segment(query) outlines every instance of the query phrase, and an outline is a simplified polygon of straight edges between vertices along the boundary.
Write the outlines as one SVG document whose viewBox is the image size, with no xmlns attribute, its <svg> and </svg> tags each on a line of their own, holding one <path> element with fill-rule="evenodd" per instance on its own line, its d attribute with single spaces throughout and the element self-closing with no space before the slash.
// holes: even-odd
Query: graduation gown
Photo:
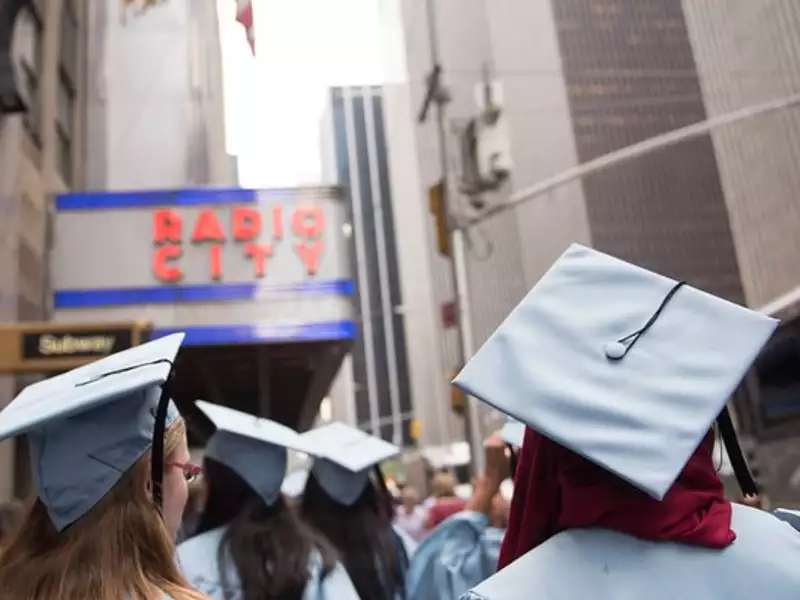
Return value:
<svg viewBox="0 0 800 600">
<path fill-rule="evenodd" d="M 177 549 L 179 566 L 192 586 L 216 600 L 228 600 L 232 598 L 238 600 L 243 597 L 241 590 L 238 584 L 239 579 L 233 563 L 226 565 L 226 573 L 229 584 L 233 589 L 229 589 L 227 597 L 222 586 L 218 557 L 218 549 L 227 527 L 220 527 L 194 537 L 180 544 Z M 358 595 L 345 569 L 339 563 L 322 579 L 322 563 L 320 555 L 314 552 L 309 561 L 309 577 L 302 600 L 360 600 Z"/>
<path fill-rule="evenodd" d="M 787 600 L 800 598 L 800 533 L 769 513 L 734 503 L 732 527 L 738 538 L 724 550 L 717 550 L 676 543 L 647 541 L 606 529 L 573 529 L 562 532 L 529 552 L 463 596 L 462 600 L 570 600 L 588 598 L 603 600 L 673 600 L 681 598 L 711 600 L 752 600 L 756 598 Z"/>
<path fill-rule="evenodd" d="M 392 529 L 401 542 L 407 560 L 411 560 L 419 545 L 411 536 L 398 526 L 392 524 Z"/>
<path fill-rule="evenodd" d="M 453 515 L 438 525 L 418 547 L 411 561 L 407 576 L 407 594 L 409 600 L 435 600 L 456 598 L 495 572 L 504 530 L 490 527 L 487 515 L 471 511 L 463 511 Z"/>
</svg>

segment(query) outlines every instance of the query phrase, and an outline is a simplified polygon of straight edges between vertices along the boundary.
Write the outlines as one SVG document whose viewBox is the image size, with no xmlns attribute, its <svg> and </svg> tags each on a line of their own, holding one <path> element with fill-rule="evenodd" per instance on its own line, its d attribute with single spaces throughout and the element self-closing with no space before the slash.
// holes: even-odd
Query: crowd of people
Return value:
<svg viewBox="0 0 800 600">
<path fill-rule="evenodd" d="M 436 473 L 426 501 L 409 485 L 392 495 L 379 464 L 398 455 L 401 448 L 337 422 L 299 433 L 281 424 L 208 402 L 195 403 L 215 426 L 200 466 L 191 463 L 185 422 L 170 399 L 171 373 L 184 336 L 175 333 L 28 387 L 0 413 L 0 439 L 26 435 L 37 496 L 23 512 L 14 504 L 1 516 L 0 597 L 18 600 L 264 600 L 425 600 L 459 598 L 474 600 L 571 599 L 791 599 L 800 595 L 800 515 L 789 510 L 769 512 L 727 500 L 711 454 L 717 430 L 734 458 L 738 447 L 724 404 L 777 325 L 771 319 L 669 279 L 578 245 L 566 252 L 466 366 L 454 384 L 518 421 L 520 438 L 495 433 L 484 442 L 485 470 L 474 480 L 470 498 L 458 498 L 451 474 Z M 287 486 L 288 455 L 295 451 L 312 459 L 300 485 Z M 744 495 L 757 489 L 740 461 L 733 460 Z M 515 484 L 510 506 L 500 489 L 511 476 Z"/>
</svg>

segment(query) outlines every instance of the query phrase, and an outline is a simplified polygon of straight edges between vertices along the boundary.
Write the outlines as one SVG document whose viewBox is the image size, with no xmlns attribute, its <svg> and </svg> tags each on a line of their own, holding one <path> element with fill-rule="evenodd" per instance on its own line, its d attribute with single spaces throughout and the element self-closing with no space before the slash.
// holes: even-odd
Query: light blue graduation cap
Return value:
<svg viewBox="0 0 800 600">
<path fill-rule="evenodd" d="M 154 439 L 160 439 L 163 452 L 163 432 L 179 415 L 164 391 L 173 363 L 184 337 L 184 333 L 177 333 L 109 356 L 55 377 L 27 386 L 0 414 L 0 440 L 27 433 L 33 474 L 38 495 L 59 532 L 90 511 L 154 444 Z M 154 499 L 160 503 L 155 491 L 160 490 L 162 470 L 153 469 Z M 164 462 L 153 460 L 161 467 Z M 160 415 L 162 426 L 157 426 Z"/>
<path fill-rule="evenodd" d="M 773 513 L 777 518 L 789 524 L 800 533 L 800 511 L 782 508 L 778 508 Z"/>
<path fill-rule="evenodd" d="M 308 453 L 315 457 L 312 472 L 315 478 L 327 494 L 343 505 L 350 506 L 361 496 L 368 482 L 370 469 L 381 462 L 400 454 L 400 448 L 381 439 L 339 422 L 334 422 L 301 434 L 309 449 Z"/>
<path fill-rule="evenodd" d="M 203 401 L 197 401 L 196 405 L 205 413 L 217 428 L 206 445 L 206 457 L 213 459 L 225 465 L 236 473 L 270 506 L 278 499 L 287 467 L 287 448 L 308 453 L 308 445 L 300 434 L 288 427 L 273 421 L 230 408 Z"/>
<path fill-rule="evenodd" d="M 718 416 L 728 400 L 776 326 L 775 320 L 671 279 L 575 243 L 556 262 L 461 371 L 454 382 L 457 386 L 618 476 L 657 499 L 662 499 Z"/>
</svg>

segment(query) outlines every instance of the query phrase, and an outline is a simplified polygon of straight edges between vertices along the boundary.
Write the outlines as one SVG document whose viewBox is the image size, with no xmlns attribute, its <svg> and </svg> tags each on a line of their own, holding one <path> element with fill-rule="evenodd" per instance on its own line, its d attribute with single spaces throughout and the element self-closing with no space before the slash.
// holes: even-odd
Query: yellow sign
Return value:
<svg viewBox="0 0 800 600">
<path fill-rule="evenodd" d="M 418 418 L 414 418 L 409 421 L 409 436 L 414 440 L 419 440 L 421 436 L 422 432 L 422 423 Z"/>
<path fill-rule="evenodd" d="M 449 257 L 451 252 L 447 209 L 446 190 L 444 182 L 442 180 L 428 189 L 429 200 L 429 209 L 434 218 L 436 228 L 437 246 L 438 251 L 441 255 Z"/>
</svg>

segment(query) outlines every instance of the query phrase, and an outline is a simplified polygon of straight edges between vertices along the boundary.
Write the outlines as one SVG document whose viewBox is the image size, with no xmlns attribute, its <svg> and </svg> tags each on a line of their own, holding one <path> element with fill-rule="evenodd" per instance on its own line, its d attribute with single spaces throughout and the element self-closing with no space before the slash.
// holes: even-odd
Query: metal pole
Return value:
<svg viewBox="0 0 800 600">
<path fill-rule="evenodd" d="M 471 358 L 475 351 L 469 299 L 469 283 L 467 270 L 464 232 L 459 229 L 453 229 L 451 243 L 455 268 L 458 318 L 460 328 L 462 355 L 464 364 Z M 485 464 L 478 406 L 478 399 L 467 395 L 466 402 L 467 413 L 466 417 L 468 440 L 469 441 L 473 472 L 478 474 L 483 472 Z"/>
<path fill-rule="evenodd" d="M 463 230 L 451 226 L 451 255 L 450 267 L 456 298 L 459 332 L 459 357 L 463 365 L 471 358 L 474 351 L 474 345 L 471 325 L 469 303 L 469 287 L 466 258 L 466 249 Z M 446 214 L 450 222 L 452 213 L 452 203 L 458 193 L 450 167 L 448 150 L 445 101 L 435 100 L 441 170 L 444 184 L 444 199 Z M 484 466 L 483 446 L 479 424 L 477 399 L 467 396 L 467 411 L 465 417 L 466 436 L 470 447 L 472 469 L 474 473 L 482 473 Z M 434 68 L 441 67 L 436 26 L 435 0 L 427 0 L 429 35 L 431 51 L 431 61 Z"/>
<path fill-rule="evenodd" d="M 578 166 L 571 168 L 511 195 L 508 201 L 489 208 L 476 217 L 462 221 L 457 225 L 461 228 L 469 227 L 505 211 L 509 210 L 526 201 L 551 191 L 562 185 L 670 146 L 704 135 L 714 130 L 737 122 L 800 105 L 800 93 L 775 100 L 751 106 L 658 135 L 604 155 Z"/>
</svg>

